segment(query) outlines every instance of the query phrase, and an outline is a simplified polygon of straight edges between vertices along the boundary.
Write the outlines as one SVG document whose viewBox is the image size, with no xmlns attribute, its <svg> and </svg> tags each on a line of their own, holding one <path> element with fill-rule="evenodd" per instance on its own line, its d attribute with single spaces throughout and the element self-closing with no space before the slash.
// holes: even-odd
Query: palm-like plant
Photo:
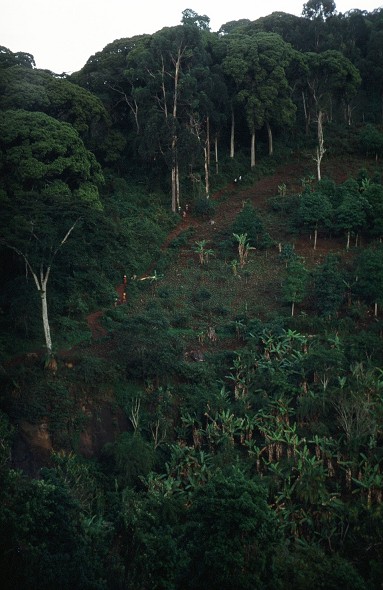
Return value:
<svg viewBox="0 0 383 590">
<path fill-rule="evenodd" d="M 192 250 L 197 253 L 199 257 L 199 261 L 201 265 L 207 264 L 209 260 L 209 257 L 214 254 L 213 250 L 206 247 L 208 243 L 208 241 L 204 239 L 203 240 L 195 242 L 196 246 Z"/>
<path fill-rule="evenodd" d="M 246 264 L 247 258 L 250 250 L 255 250 L 255 248 L 251 246 L 247 237 L 247 233 L 241 234 L 234 234 L 233 235 L 238 242 L 239 264 L 241 268 Z"/>
</svg>

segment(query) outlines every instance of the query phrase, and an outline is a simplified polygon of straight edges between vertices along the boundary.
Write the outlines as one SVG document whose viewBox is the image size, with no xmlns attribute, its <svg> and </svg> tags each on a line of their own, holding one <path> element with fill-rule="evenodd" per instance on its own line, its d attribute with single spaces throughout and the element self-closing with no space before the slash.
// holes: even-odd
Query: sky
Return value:
<svg viewBox="0 0 383 590">
<path fill-rule="evenodd" d="M 14 52 L 25 52 L 34 55 L 37 68 L 48 69 L 58 74 L 76 72 L 84 66 L 88 58 L 115 40 L 145 33 L 151 34 L 163 28 L 180 24 L 183 10 L 189 8 L 200 15 L 207 15 L 210 19 L 210 29 L 217 32 L 222 25 L 231 21 L 245 18 L 251 21 L 278 11 L 300 16 L 305 2 L 301 0 L 269 0 L 262 2 L 243 0 L 139 0 L 133 2 L 128 0 L 1 0 L 0 44 Z M 383 6 L 382 0 L 335 0 L 337 13 L 343 13 L 355 8 L 369 12 Z"/>
</svg>

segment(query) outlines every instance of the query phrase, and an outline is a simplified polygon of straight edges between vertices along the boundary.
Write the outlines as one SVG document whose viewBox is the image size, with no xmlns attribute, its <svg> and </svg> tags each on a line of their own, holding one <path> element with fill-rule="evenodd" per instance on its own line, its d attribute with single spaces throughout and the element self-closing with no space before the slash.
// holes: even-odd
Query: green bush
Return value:
<svg viewBox="0 0 383 590">
<path fill-rule="evenodd" d="M 193 206 L 193 214 L 197 217 L 208 219 L 214 217 L 215 208 L 214 203 L 209 199 L 203 198 L 199 198 L 201 199 L 196 200 Z"/>
</svg>

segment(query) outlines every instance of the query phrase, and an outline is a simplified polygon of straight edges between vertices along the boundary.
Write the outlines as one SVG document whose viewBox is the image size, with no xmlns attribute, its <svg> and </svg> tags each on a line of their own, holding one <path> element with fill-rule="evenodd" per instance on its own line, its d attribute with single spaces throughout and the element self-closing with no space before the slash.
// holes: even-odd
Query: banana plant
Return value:
<svg viewBox="0 0 383 590">
<path fill-rule="evenodd" d="M 234 234 L 233 235 L 238 242 L 238 247 L 239 263 L 241 270 L 246 263 L 248 256 L 250 250 L 255 250 L 255 248 L 251 246 L 247 237 L 247 233 L 241 234 Z"/>
<path fill-rule="evenodd" d="M 383 494 L 383 475 L 381 472 L 380 465 L 376 462 L 373 466 L 365 454 L 361 453 L 361 457 L 362 459 L 359 466 L 358 478 L 353 478 L 353 482 L 358 486 L 352 493 L 360 493 L 366 497 L 366 505 L 369 510 L 372 505 L 373 498 L 375 498 L 379 504 L 382 502 Z"/>
<path fill-rule="evenodd" d="M 203 240 L 197 241 L 195 242 L 196 246 L 192 250 L 198 254 L 200 264 L 203 265 L 207 264 L 210 256 L 214 255 L 214 251 L 213 250 L 206 247 L 208 243 L 208 241 L 204 239 Z"/>
</svg>

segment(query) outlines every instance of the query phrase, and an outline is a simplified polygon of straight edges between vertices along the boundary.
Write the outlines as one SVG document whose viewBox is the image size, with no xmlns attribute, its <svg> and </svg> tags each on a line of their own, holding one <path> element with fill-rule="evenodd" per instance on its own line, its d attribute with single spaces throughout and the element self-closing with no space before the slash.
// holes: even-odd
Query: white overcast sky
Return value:
<svg viewBox="0 0 383 590">
<path fill-rule="evenodd" d="M 304 1 L 300 0 L 202 0 L 117 0 L 1 0 L 0 21 L 0 45 L 5 46 L 13 52 L 23 51 L 33 55 L 38 68 L 51 70 L 57 73 L 77 71 L 85 64 L 89 57 L 116 39 L 147 33 L 153 33 L 166 26 L 175 26 L 180 23 L 183 9 L 189 8 L 201 15 L 207 15 L 210 19 L 211 31 L 218 31 L 221 25 L 233 20 L 245 18 L 252 20 L 280 11 L 301 16 Z M 382 0 L 335 0 L 337 12 L 345 12 L 354 8 L 371 11 L 382 6 Z"/>
</svg>

